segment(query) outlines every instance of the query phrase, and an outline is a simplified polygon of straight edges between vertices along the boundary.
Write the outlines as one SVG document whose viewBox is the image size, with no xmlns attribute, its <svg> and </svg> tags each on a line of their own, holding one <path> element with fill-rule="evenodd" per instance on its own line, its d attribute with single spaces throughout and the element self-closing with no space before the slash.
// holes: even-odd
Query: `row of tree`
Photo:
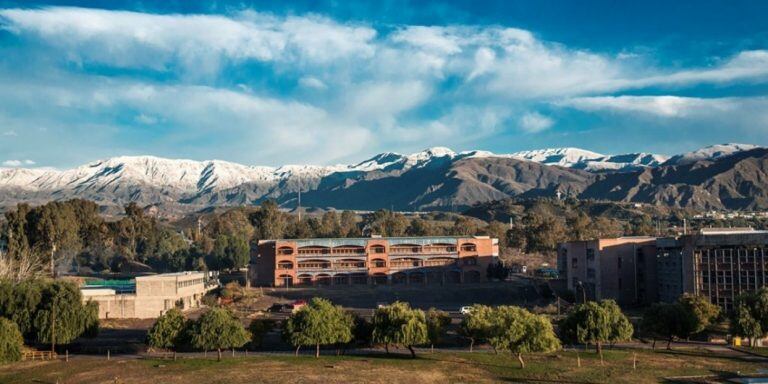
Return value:
<svg viewBox="0 0 768 384">
<path fill-rule="evenodd" d="M 30 343 L 48 344 L 54 352 L 56 344 L 67 344 L 81 336 L 94 337 L 98 332 L 98 304 L 93 302 L 83 303 L 81 293 L 75 284 L 63 281 L 36 280 L 26 281 L 16 284 L 0 281 L 0 318 L 8 321 L 1 326 L 5 328 L 15 328 L 15 332 L 9 331 L 6 338 L 6 332 L 0 333 L 0 344 L 16 344 L 19 340 L 15 335 L 17 334 Z"/>
</svg>

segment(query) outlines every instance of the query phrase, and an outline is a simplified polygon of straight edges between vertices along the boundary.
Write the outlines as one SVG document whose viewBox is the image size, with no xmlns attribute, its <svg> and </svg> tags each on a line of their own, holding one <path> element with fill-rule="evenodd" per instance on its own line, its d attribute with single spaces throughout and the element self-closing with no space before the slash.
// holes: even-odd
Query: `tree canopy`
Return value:
<svg viewBox="0 0 768 384">
<path fill-rule="evenodd" d="M 328 300 L 314 297 L 308 304 L 291 315 L 286 321 L 284 327 L 284 334 L 287 340 L 294 346 L 298 348 L 302 346 L 315 346 L 315 356 L 319 357 L 320 346 L 348 343 L 352 338 L 353 319 L 339 306 L 334 305 Z"/>
<path fill-rule="evenodd" d="M 158 318 L 149 330 L 147 334 L 147 344 L 152 347 L 157 348 L 168 348 L 175 349 L 179 347 L 181 343 L 181 337 L 183 333 L 185 325 L 185 319 L 181 311 L 176 308 L 172 308 Z"/>
<path fill-rule="evenodd" d="M 536 352 L 551 352 L 560 348 L 560 343 L 555 334 L 551 323 L 545 316 L 533 314 L 522 308 L 511 306 L 501 306 L 494 309 L 488 342 L 498 351 L 508 351 L 517 356 L 522 368 L 526 367 L 523 358 L 523 353 Z"/>
<path fill-rule="evenodd" d="M 191 331 L 191 338 L 192 346 L 199 349 L 208 350 L 216 350 L 218 353 L 218 359 L 221 360 L 221 349 L 237 348 L 246 344 L 250 339 L 250 335 L 244 328 L 240 320 L 235 317 L 233 313 L 225 309 L 217 308 L 212 308 L 206 312 L 195 322 Z"/>
<path fill-rule="evenodd" d="M 23 345 L 23 339 L 18 327 L 13 321 L 0 317 L 0 363 L 14 362 L 20 360 L 21 356 L 21 352 Z"/>
<path fill-rule="evenodd" d="M 376 343 L 382 343 L 386 346 L 392 344 L 404 346 L 409 349 L 412 357 L 416 356 L 413 346 L 425 344 L 429 342 L 426 318 L 424 312 L 418 309 L 412 309 L 408 303 L 398 302 L 376 309 L 372 322 L 373 329 L 372 340 Z"/>
</svg>

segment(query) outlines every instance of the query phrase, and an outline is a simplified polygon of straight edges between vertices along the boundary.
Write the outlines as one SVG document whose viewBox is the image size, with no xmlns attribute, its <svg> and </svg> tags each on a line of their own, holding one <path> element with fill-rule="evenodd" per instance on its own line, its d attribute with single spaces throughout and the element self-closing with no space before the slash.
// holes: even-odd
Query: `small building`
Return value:
<svg viewBox="0 0 768 384">
<path fill-rule="evenodd" d="M 487 280 L 487 267 L 498 258 L 498 241 L 487 236 L 456 237 L 446 236 L 429 237 L 322 238 L 289 240 L 265 240 L 258 242 L 258 256 L 250 264 L 249 279 L 253 285 L 287 287 L 297 285 L 385 285 L 436 284 L 482 282 Z"/>
<path fill-rule="evenodd" d="M 133 280 L 120 284 L 106 282 L 102 284 L 88 284 L 81 287 L 81 291 L 84 301 L 93 301 L 99 303 L 99 318 L 103 319 L 118 318 L 156 318 L 170 309 L 175 307 L 183 310 L 199 307 L 203 296 L 209 291 L 217 287 L 215 281 L 208 279 L 204 272 L 180 272 L 137 277 Z"/>
</svg>

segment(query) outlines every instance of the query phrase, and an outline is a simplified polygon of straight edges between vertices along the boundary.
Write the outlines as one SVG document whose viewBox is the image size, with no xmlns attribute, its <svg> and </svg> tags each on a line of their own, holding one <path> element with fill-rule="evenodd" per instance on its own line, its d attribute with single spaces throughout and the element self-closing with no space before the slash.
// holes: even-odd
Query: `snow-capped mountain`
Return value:
<svg viewBox="0 0 768 384">
<path fill-rule="evenodd" d="M 702 160 L 714 160 L 741 152 L 759 148 L 759 146 L 749 144 L 728 143 L 724 144 L 719 144 L 710 146 L 686 153 L 673 156 L 663 164 L 667 165 L 683 165 Z"/>
<path fill-rule="evenodd" d="M 669 165 L 681 166 L 702 160 L 719 161 L 739 153 L 757 148 L 753 145 L 723 144 L 672 157 L 646 153 L 607 155 L 576 148 L 554 148 L 503 154 L 481 151 L 456 152 L 444 147 L 435 147 L 407 155 L 390 152 L 381 153 L 359 163 L 348 165 L 286 165 L 278 167 L 244 165 L 220 160 L 201 161 L 168 159 L 151 156 L 124 156 L 103 160 L 66 170 L 43 168 L 0 168 L 0 205 L 8 206 L 21 202 L 40 202 L 73 198 L 93 199 L 101 204 L 119 206 L 131 201 L 147 204 L 172 204 L 198 208 L 211 206 L 255 204 L 270 197 L 289 207 L 295 205 L 298 190 L 305 192 L 304 200 L 317 206 L 344 206 L 355 200 L 369 209 L 380 201 L 402 198 L 401 207 L 418 209 L 455 204 L 470 205 L 474 202 L 519 195 L 542 196 L 565 190 L 577 195 L 596 179 L 595 173 L 616 174 L 641 172 Z M 459 197 L 446 195 L 446 188 L 460 188 Z M 590 198 L 598 198 L 597 193 L 591 192 Z M 617 176 L 610 180 L 627 179 Z"/>
</svg>

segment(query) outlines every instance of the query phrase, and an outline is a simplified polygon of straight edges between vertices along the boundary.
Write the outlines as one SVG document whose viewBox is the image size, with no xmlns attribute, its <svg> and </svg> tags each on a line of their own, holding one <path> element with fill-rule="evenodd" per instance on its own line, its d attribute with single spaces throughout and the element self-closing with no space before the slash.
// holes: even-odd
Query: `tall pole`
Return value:
<svg viewBox="0 0 768 384">
<path fill-rule="evenodd" d="M 298 179 L 298 202 L 297 207 L 298 217 L 299 223 L 301 220 L 301 192 L 302 188 L 301 183 L 301 177 L 299 174 Z"/>
</svg>

